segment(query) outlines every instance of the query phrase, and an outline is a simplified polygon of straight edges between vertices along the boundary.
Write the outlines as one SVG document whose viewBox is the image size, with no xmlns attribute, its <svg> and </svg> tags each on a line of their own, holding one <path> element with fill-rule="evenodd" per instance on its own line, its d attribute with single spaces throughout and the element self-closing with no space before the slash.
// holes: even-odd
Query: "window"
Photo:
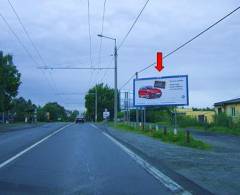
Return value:
<svg viewBox="0 0 240 195">
<path fill-rule="evenodd" d="M 231 108 L 232 114 L 232 116 L 235 116 L 236 112 L 235 114 L 235 107 L 233 107 Z"/>
</svg>

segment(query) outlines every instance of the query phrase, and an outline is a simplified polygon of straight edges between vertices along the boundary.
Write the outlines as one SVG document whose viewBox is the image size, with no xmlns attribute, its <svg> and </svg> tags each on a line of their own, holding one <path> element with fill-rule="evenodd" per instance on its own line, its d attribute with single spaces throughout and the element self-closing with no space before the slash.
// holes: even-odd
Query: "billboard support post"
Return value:
<svg viewBox="0 0 240 195">
<path fill-rule="evenodd" d="M 174 135 L 177 135 L 177 118 L 176 105 L 174 108 Z"/>
<path fill-rule="evenodd" d="M 144 116 L 143 117 L 144 121 L 143 122 L 145 128 L 146 120 L 146 107 L 144 107 L 143 114 Z"/>
<path fill-rule="evenodd" d="M 144 130 L 144 124 L 145 126 L 144 121 L 144 107 L 142 107 L 141 110 L 141 120 L 142 126 L 142 130 Z"/>
<path fill-rule="evenodd" d="M 136 108 L 136 123 L 140 122 L 139 121 L 139 114 L 137 106 Z M 134 73 L 136 74 L 136 79 L 138 79 L 138 72 Z"/>
</svg>

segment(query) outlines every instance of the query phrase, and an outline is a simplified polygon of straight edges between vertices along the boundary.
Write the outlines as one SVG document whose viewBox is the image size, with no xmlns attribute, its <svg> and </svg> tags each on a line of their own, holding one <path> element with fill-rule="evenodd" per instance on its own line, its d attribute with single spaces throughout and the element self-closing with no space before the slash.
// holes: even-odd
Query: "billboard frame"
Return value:
<svg viewBox="0 0 240 195">
<path fill-rule="evenodd" d="M 156 77 L 142 78 L 134 79 L 133 82 L 133 106 L 136 107 L 159 107 L 176 106 L 188 106 L 189 104 L 189 90 L 188 79 L 188 75 L 173 75 L 175 76 L 170 76 Z M 136 105 L 135 102 L 135 82 L 139 80 L 151 80 L 158 79 L 175 78 L 181 78 L 184 77 L 186 78 L 187 98 L 187 104 L 172 104 L 156 105 Z"/>
</svg>

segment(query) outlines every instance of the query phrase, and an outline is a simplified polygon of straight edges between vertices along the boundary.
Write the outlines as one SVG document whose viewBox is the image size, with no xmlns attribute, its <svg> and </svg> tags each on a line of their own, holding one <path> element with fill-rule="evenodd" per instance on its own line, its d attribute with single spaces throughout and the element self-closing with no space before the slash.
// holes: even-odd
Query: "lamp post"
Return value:
<svg viewBox="0 0 240 195">
<path fill-rule="evenodd" d="M 118 96 L 117 81 L 117 55 L 118 57 L 117 50 L 117 42 L 116 38 L 114 38 L 102 35 L 103 34 L 98 34 L 98 36 L 104 38 L 108 39 L 113 40 L 115 44 L 114 51 L 114 60 L 115 64 L 114 69 L 114 126 L 116 126 L 117 120 L 117 116 L 118 100 Z"/>
</svg>

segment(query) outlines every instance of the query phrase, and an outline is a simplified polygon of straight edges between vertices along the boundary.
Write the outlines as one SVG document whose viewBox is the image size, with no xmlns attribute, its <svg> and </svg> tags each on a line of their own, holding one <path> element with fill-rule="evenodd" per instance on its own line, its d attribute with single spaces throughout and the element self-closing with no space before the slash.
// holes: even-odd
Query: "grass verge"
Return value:
<svg viewBox="0 0 240 195">
<path fill-rule="evenodd" d="M 159 139 L 164 142 L 169 143 L 171 143 L 182 146 L 194 148 L 196 149 L 207 150 L 211 149 L 211 146 L 199 140 L 194 139 L 190 134 L 190 141 L 188 144 L 186 141 L 186 136 L 184 131 L 178 131 L 178 135 L 174 135 L 173 130 L 168 130 L 167 134 L 165 135 L 162 130 L 157 131 L 153 130 L 142 130 L 139 128 L 135 128 L 129 125 L 122 123 L 118 123 L 116 127 L 118 129 L 146 135 L 147 136 L 157 139 Z M 113 123 L 109 123 L 110 127 L 114 127 Z"/>
<path fill-rule="evenodd" d="M 211 127 L 206 130 L 207 131 L 219 133 L 225 134 L 232 135 L 240 136 L 240 129 L 233 129 L 225 127 L 220 127 L 214 126 L 216 127 Z"/>
</svg>

